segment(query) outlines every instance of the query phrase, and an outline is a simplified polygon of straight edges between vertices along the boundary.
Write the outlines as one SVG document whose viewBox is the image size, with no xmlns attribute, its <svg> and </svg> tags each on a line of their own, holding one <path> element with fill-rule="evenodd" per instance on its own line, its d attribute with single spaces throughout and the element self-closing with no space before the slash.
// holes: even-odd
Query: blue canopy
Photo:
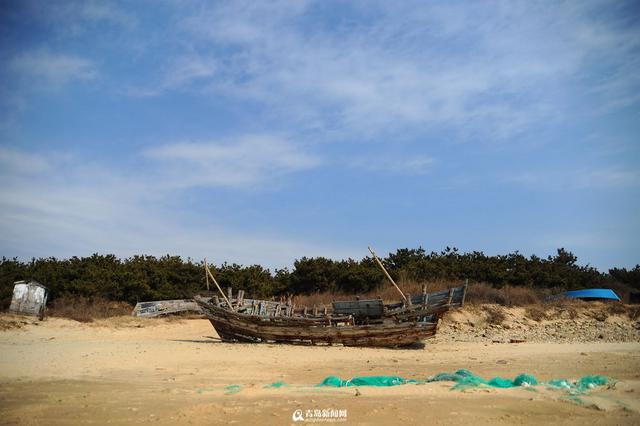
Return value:
<svg viewBox="0 0 640 426">
<path fill-rule="evenodd" d="M 609 289 L 584 289 L 580 290 L 570 291 L 564 293 L 563 295 L 570 298 L 587 299 L 608 299 L 613 300 L 620 301 L 619 297 L 613 290 Z"/>
</svg>

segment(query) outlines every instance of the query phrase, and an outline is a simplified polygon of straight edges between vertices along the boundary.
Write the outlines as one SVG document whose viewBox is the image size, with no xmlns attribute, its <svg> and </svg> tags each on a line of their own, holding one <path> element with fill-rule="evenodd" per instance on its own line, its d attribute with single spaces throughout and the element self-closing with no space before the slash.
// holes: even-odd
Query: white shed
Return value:
<svg viewBox="0 0 640 426">
<path fill-rule="evenodd" d="M 11 312 L 30 315 L 43 316 L 48 294 L 48 289 L 43 285 L 34 280 L 27 280 L 25 281 L 18 281 L 14 283 L 14 289 L 11 304 L 9 309 Z"/>
</svg>

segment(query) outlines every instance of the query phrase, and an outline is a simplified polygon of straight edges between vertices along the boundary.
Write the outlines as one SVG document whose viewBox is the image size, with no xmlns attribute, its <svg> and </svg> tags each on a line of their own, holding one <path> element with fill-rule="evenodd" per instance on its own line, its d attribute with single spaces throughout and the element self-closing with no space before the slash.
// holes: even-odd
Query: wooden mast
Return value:
<svg viewBox="0 0 640 426">
<path fill-rule="evenodd" d="M 402 291 L 392 278 L 385 268 L 382 263 L 373 250 L 370 246 L 368 248 L 372 255 L 385 274 L 386 276 L 398 291 L 401 295 L 405 302 L 408 302 L 408 300 L 404 293 Z"/>
<path fill-rule="evenodd" d="M 207 264 L 205 259 L 205 270 L 208 275 L 212 280 L 218 289 L 224 299 L 227 303 L 229 307 L 232 311 L 235 311 L 230 301 L 224 293 L 219 285 L 217 281 L 210 271 Z"/>
</svg>

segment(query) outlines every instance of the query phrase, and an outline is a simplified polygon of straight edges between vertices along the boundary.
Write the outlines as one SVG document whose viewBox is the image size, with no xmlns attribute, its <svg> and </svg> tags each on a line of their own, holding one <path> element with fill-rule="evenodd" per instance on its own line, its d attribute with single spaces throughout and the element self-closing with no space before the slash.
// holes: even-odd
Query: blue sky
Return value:
<svg viewBox="0 0 640 426">
<path fill-rule="evenodd" d="M 420 245 L 436 252 L 447 246 L 493 254 L 515 251 L 546 256 L 563 246 L 599 269 L 634 265 L 640 261 L 640 9 L 635 2 L 376 2 L 292 1 L 258 2 L 139 1 L 133 2 L 32 2 L 4 0 L 0 6 L 0 252 L 9 257 L 89 255 L 95 253 L 177 255 L 275 267 L 289 266 L 300 256 L 365 257 L 369 243 L 381 253 Z"/>
</svg>

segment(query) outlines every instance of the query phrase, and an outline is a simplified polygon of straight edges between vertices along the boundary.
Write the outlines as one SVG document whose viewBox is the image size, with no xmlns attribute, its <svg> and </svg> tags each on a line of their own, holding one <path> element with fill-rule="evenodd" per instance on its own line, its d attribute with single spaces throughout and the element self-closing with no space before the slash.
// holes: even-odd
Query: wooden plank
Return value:
<svg viewBox="0 0 640 426">
<path fill-rule="evenodd" d="M 132 312 L 132 316 L 143 317 L 155 317 L 170 314 L 190 311 L 199 313 L 203 313 L 200 307 L 193 299 L 181 299 L 179 300 L 173 300 L 155 301 L 141 302 L 137 303 Z"/>
<path fill-rule="evenodd" d="M 346 301 L 336 301 L 332 303 L 334 313 L 350 315 L 358 317 L 381 318 L 384 310 L 384 305 L 382 301 L 378 299 L 374 299 L 372 300 Z"/>
</svg>

